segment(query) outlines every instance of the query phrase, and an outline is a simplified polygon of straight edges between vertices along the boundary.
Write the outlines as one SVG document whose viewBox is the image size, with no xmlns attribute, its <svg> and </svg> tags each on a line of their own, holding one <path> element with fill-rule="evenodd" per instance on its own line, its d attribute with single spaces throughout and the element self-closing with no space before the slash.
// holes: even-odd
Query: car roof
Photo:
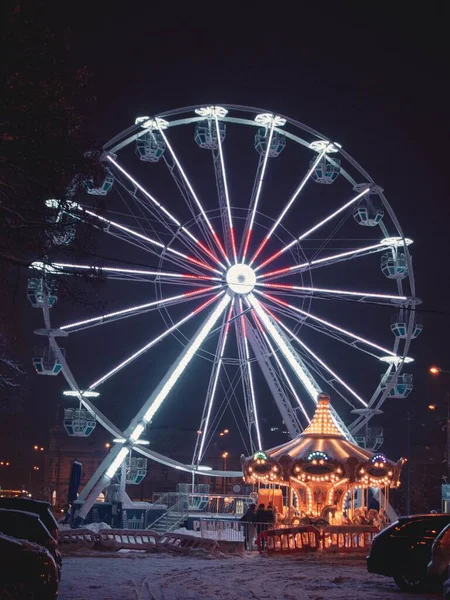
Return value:
<svg viewBox="0 0 450 600">
<path fill-rule="evenodd" d="M 54 516 L 51 512 L 51 508 L 48 502 L 27 498 L 15 497 L 17 498 L 0 498 L 0 509 L 19 510 L 38 514 L 45 525 L 50 529 L 57 528 L 58 524 Z"/>
<path fill-rule="evenodd" d="M 399 520 L 411 520 L 427 518 L 434 519 L 432 518 L 437 518 L 448 517 L 450 520 L 450 513 L 425 513 L 423 514 L 407 515 L 399 517 L 398 521 Z"/>
<path fill-rule="evenodd" d="M 5 509 L 0 509 L 0 532 L 2 531 L 2 527 L 6 527 L 6 529 L 10 531 L 15 526 L 24 527 L 33 525 L 38 524 L 42 532 L 45 533 L 46 537 L 52 537 L 48 529 L 40 518 L 38 514 L 24 511 L 20 511 Z"/>
</svg>

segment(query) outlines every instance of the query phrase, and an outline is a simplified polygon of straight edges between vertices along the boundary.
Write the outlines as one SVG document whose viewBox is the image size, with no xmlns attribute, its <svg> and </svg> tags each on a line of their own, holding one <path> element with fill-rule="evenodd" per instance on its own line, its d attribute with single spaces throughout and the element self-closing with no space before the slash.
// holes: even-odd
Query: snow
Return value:
<svg viewBox="0 0 450 600">
<path fill-rule="evenodd" d="M 89 556 L 72 556 L 64 558 L 59 600 L 155 600 L 273 600 L 376 600 L 411 600 L 411 595 L 400 591 L 392 579 L 367 573 L 364 556 L 357 557 L 322 555 L 293 555 L 281 557 L 268 557 L 250 553 L 240 556 L 187 556 L 163 554 L 124 553 L 120 554 L 90 552 Z M 435 600 L 442 597 L 435 594 L 424 593 L 415 596 L 421 600 Z"/>
<path fill-rule="evenodd" d="M 87 525 L 82 528 L 87 529 L 97 534 L 100 530 L 108 529 L 111 529 L 111 526 L 106 523 L 102 522 L 100 523 L 92 523 Z"/>
</svg>

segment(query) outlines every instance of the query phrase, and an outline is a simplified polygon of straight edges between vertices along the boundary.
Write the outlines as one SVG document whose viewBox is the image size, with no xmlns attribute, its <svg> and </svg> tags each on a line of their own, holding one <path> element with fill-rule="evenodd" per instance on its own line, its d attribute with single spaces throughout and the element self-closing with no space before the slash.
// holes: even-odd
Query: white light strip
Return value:
<svg viewBox="0 0 450 600">
<path fill-rule="evenodd" d="M 315 231 L 338 215 L 345 210 L 350 206 L 355 203 L 363 196 L 369 192 L 369 187 L 362 192 L 335 211 L 327 217 L 305 232 L 299 236 L 296 240 L 294 240 L 272 256 L 255 269 L 256 271 L 262 268 L 277 258 L 297 243 L 301 241 Z"/>
<path fill-rule="evenodd" d="M 198 295 L 210 292 L 220 287 L 220 285 L 215 285 L 217 286 L 206 287 L 193 292 L 184 293 L 163 299 L 117 311 L 109 313 L 96 317 L 61 326 L 60 329 L 68 329 L 84 325 L 101 321 L 110 318 L 132 313 L 132 312 L 162 305 L 180 299 L 187 299 L 185 300 L 193 299 Z"/>
<path fill-rule="evenodd" d="M 64 391 L 63 394 L 65 396 L 72 396 L 79 398 L 84 397 L 88 398 L 89 397 L 97 397 L 100 395 L 99 392 L 91 391 L 88 390 L 84 391 L 78 391 L 71 390 L 67 391 Z"/>
<path fill-rule="evenodd" d="M 220 271 L 201 261 L 189 256 L 170 247 L 166 246 L 160 242 L 133 230 L 116 222 L 101 216 L 90 210 L 85 208 L 78 204 L 77 207 L 80 211 L 98 219 L 105 223 L 129 234 L 152 244 L 170 253 L 181 257 L 189 262 L 193 263 L 213 272 L 221 273 Z"/>
<path fill-rule="evenodd" d="M 139 269 L 132 269 L 117 267 L 102 267 L 87 265 L 64 263 L 53 263 L 50 265 L 46 265 L 43 263 L 32 263 L 30 268 L 35 268 L 41 270 L 47 270 L 48 272 L 57 274 L 59 269 L 76 269 L 90 271 L 88 270 L 103 272 L 120 273 L 134 275 L 140 275 L 157 276 L 175 278 L 194 279 L 216 281 L 221 281 L 220 277 L 206 276 L 201 276 L 179 273 L 159 271 L 154 271 Z"/>
<path fill-rule="evenodd" d="M 287 284 L 285 285 L 272 283 L 268 283 L 257 283 L 256 285 L 264 287 L 268 287 L 287 291 L 292 290 L 316 293 L 326 293 L 340 295 L 346 295 L 354 297 L 362 297 L 384 299 L 398 301 L 407 301 L 409 297 L 393 295 L 368 292 L 351 291 L 336 289 L 310 287 L 298 286 Z"/>
<path fill-rule="evenodd" d="M 364 406 L 366 407 L 369 405 L 347 384 L 320 358 L 302 341 L 285 325 L 279 320 L 277 321 L 285 331 L 300 345 L 324 368 L 346 389 Z"/>
<path fill-rule="evenodd" d="M 261 192 L 267 164 L 269 156 L 275 123 L 275 119 L 273 119 L 270 128 L 268 143 L 266 150 L 258 184 L 252 211 L 250 221 L 249 228 L 247 234 L 247 238 L 244 247 L 242 259 L 242 262 L 245 262 L 246 255 L 248 248 L 249 243 L 254 221 Z"/>
<path fill-rule="evenodd" d="M 158 126 L 158 129 L 168 148 L 172 157 L 178 168 L 198 207 L 219 249 L 224 256 L 229 266 L 231 265 L 230 261 L 224 252 L 223 248 L 220 243 L 210 221 L 207 216 L 193 188 L 174 151 L 163 130 Z"/>
<path fill-rule="evenodd" d="M 222 360 L 224 353 L 225 348 L 229 330 L 229 324 L 231 317 L 232 311 L 232 307 L 231 305 L 228 315 L 222 344 L 219 355 L 219 360 L 217 365 L 210 397 L 204 426 L 203 428 L 201 441 L 198 456 L 198 462 L 202 461 L 203 454 L 203 450 L 206 440 L 207 433 L 209 425 L 213 404 L 215 397 L 216 390 L 221 367 L 223 362 Z"/>
<path fill-rule="evenodd" d="M 305 372 L 297 361 L 283 338 L 274 326 L 268 316 L 263 309 L 261 303 L 257 300 L 253 294 L 249 294 L 247 298 L 256 313 L 275 343 L 276 347 L 278 347 L 297 376 L 314 402 L 317 403 L 317 397 L 318 393 L 315 387 Z"/>
<path fill-rule="evenodd" d="M 291 272 L 318 264 L 341 258 L 344 258 L 373 250 L 381 251 L 385 249 L 386 245 L 380 243 L 373 245 L 361 248 L 332 255 L 300 264 L 270 272 L 257 276 L 257 279 L 264 278 L 274 275 Z"/>
<path fill-rule="evenodd" d="M 213 300 L 224 292 L 219 293 L 213 299 L 209 301 L 196 310 L 191 312 L 164 332 L 119 364 L 106 374 L 89 386 L 89 390 L 92 390 L 105 381 L 124 367 L 137 358 L 173 331 L 186 322 L 208 305 Z"/>
<path fill-rule="evenodd" d="M 272 227 L 266 235 L 263 241 L 256 252 L 249 264 L 251 265 L 259 254 L 276 229 L 287 212 L 302 190 L 311 176 L 315 169 L 317 165 L 320 161 L 326 152 L 327 147 L 325 147 L 315 160 L 313 164 L 288 202 L 278 218 Z"/>
<path fill-rule="evenodd" d="M 107 157 L 110 162 L 120 171 L 148 198 L 178 227 L 200 247 L 204 251 L 223 268 L 225 267 L 191 232 L 185 227 L 155 198 L 142 186 L 115 160 L 109 155 Z"/>
<path fill-rule="evenodd" d="M 243 315 L 243 309 L 242 300 L 243 299 L 239 298 L 239 308 L 241 315 L 241 329 L 244 341 L 245 354 L 249 379 L 250 390 L 256 430 L 257 434 L 258 445 L 258 449 L 262 451 L 262 443 L 259 425 L 257 408 L 253 382 L 252 372 L 250 360 L 250 356 L 247 337 L 245 319 Z"/>
<path fill-rule="evenodd" d="M 272 301 L 282 306 L 286 306 L 297 313 L 304 315 L 304 316 L 322 324 L 361 342 L 385 353 L 392 356 L 396 356 L 396 354 L 391 351 L 368 340 L 350 331 L 336 325 L 313 314 L 298 308 L 291 304 L 278 299 L 263 292 L 258 291 L 259 294 Z"/>
<path fill-rule="evenodd" d="M 298 395 L 279 358 L 277 353 L 274 349 L 260 321 L 257 318 L 255 319 L 264 338 L 284 377 L 290 389 L 306 419 L 309 424 L 311 420 L 307 413 L 305 408 Z"/>
<path fill-rule="evenodd" d="M 138 439 L 145 429 L 145 425 L 143 423 L 139 423 L 135 428 L 131 434 L 130 437 L 130 441 L 134 443 Z"/>
<path fill-rule="evenodd" d="M 222 299 L 209 317 L 197 336 L 166 382 L 143 417 L 143 421 L 147 423 L 151 420 L 158 409 L 178 379 L 190 362 L 199 348 L 206 338 L 229 303 L 231 298 L 228 292 Z"/>
<path fill-rule="evenodd" d="M 120 449 L 118 454 L 109 467 L 106 471 L 106 476 L 111 479 L 115 474 L 117 470 L 121 465 L 128 453 L 128 449 L 127 447 L 123 447 Z"/>
<path fill-rule="evenodd" d="M 235 236 L 232 219 L 231 210 L 228 187 L 225 165 L 223 154 L 222 143 L 220 134 L 219 125 L 217 114 L 214 115 L 218 143 L 219 155 L 221 166 L 223 179 L 224 189 L 230 232 L 232 250 L 235 264 L 237 262 L 237 258 Z"/>
</svg>

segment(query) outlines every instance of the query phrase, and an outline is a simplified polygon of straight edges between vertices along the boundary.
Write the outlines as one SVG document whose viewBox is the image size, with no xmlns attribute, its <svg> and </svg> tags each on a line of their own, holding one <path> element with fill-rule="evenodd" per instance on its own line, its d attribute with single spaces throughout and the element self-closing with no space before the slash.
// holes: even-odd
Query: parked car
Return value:
<svg viewBox="0 0 450 600">
<path fill-rule="evenodd" d="M 32 598 L 38 600 L 56 600 L 58 593 L 58 571 L 56 563 L 48 551 L 39 545 L 0 534 L 0 600 L 23 600 Z"/>
<path fill-rule="evenodd" d="M 431 555 L 431 559 L 428 565 L 428 574 L 430 578 L 436 581 L 443 582 L 449 577 L 450 555 L 450 524 L 441 531 L 432 544 Z"/>
<path fill-rule="evenodd" d="M 37 514 L 28 512 L 5 509 L 0 509 L 0 533 L 22 540 L 27 540 L 35 543 L 46 549 L 53 557 L 57 565 L 59 576 L 61 571 L 62 563 L 61 555 L 57 548 L 57 543 Z"/>
<path fill-rule="evenodd" d="M 370 552 L 367 558 L 367 567 L 369 572 L 392 577 L 398 586 L 405 591 L 419 591 L 429 580 L 427 573 L 427 567 L 431 554 L 431 549 L 433 542 L 441 531 L 450 523 L 450 514 L 426 514 L 403 517 L 376 535 L 373 541 Z"/>
<path fill-rule="evenodd" d="M 35 500 L 30 498 L 18 497 L 13 497 L 11 498 L 0 498 L 0 509 L 6 509 L 24 511 L 38 514 L 41 521 L 45 525 L 56 542 L 58 541 L 58 524 L 51 510 L 51 505 L 47 502 Z"/>
</svg>

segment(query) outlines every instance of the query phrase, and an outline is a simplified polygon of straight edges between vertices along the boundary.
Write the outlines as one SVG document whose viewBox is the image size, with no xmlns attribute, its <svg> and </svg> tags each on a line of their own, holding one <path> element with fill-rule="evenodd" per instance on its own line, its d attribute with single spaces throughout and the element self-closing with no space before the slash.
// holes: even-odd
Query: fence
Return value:
<svg viewBox="0 0 450 600">
<path fill-rule="evenodd" d="M 380 532 L 378 528 L 371 526 L 328 526 L 322 532 L 322 547 L 325 552 L 364 552 L 370 549 L 374 536 Z"/>
<path fill-rule="evenodd" d="M 97 541 L 96 546 L 104 548 L 117 550 L 121 549 L 144 550 L 148 551 L 149 550 L 155 548 L 159 540 L 159 535 L 151 530 L 133 530 L 105 529 L 99 531 L 97 535 Z"/>
<path fill-rule="evenodd" d="M 313 526 L 299 526 L 301 527 L 278 529 L 273 529 L 260 532 L 257 539 L 257 543 L 259 552 L 267 551 L 269 554 L 277 552 L 287 553 L 294 552 L 306 552 L 319 550 L 321 546 L 321 535 L 319 530 Z"/>
</svg>

